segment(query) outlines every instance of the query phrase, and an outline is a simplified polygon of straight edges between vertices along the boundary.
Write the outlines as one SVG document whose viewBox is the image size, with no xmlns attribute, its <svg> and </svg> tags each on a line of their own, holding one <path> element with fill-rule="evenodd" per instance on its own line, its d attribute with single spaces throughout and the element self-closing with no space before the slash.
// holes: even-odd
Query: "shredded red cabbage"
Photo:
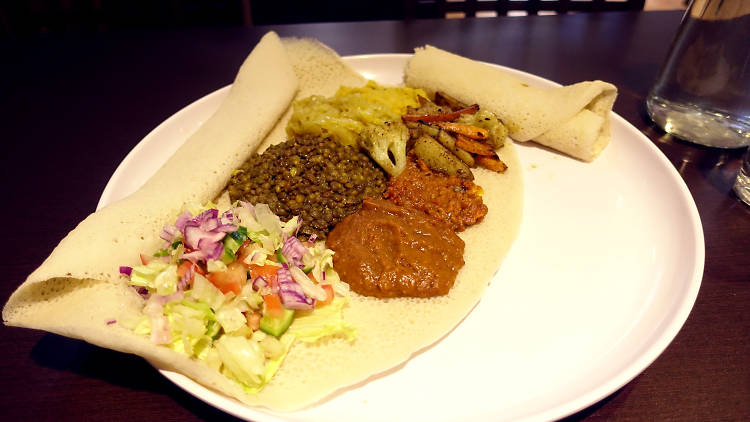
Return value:
<svg viewBox="0 0 750 422">
<path fill-rule="evenodd" d="M 145 298 L 149 298 L 151 296 L 150 295 L 147 288 L 142 286 L 137 286 L 133 285 L 129 287 L 131 287 L 140 295 Z"/>
<path fill-rule="evenodd" d="M 238 226 L 233 223 L 233 216 L 231 212 L 225 212 L 220 219 L 217 209 L 210 209 L 203 212 L 194 218 L 190 218 L 190 213 L 187 212 L 180 216 L 174 226 L 183 232 L 184 240 L 184 244 L 187 250 L 180 258 L 189 260 L 195 263 L 212 259 L 216 260 L 221 258 L 223 251 L 223 245 L 221 242 L 226 235 L 237 230 Z"/>
<path fill-rule="evenodd" d="M 129 277 L 131 276 L 133 268 L 129 266 L 120 266 L 119 268 L 119 272 Z"/>
<path fill-rule="evenodd" d="M 301 264 L 303 256 L 308 253 L 307 249 L 297 237 L 291 236 L 289 237 L 285 237 L 281 251 L 284 257 L 293 265 L 297 265 Z"/>
<path fill-rule="evenodd" d="M 168 243 L 171 244 L 174 240 L 176 233 L 177 228 L 168 224 L 165 224 L 162 229 L 161 233 L 160 234 L 160 238 L 164 240 Z"/>
<path fill-rule="evenodd" d="M 193 263 L 194 264 L 190 265 L 185 273 L 178 282 L 177 287 L 179 292 L 180 291 L 184 291 L 188 286 L 190 282 L 194 276 L 195 271 L 194 270 L 195 264 Z"/>
<path fill-rule="evenodd" d="M 218 218 L 218 209 L 212 208 L 204 211 L 196 216 L 193 221 L 200 223 L 211 224 Z"/>
<path fill-rule="evenodd" d="M 307 297 L 302 288 L 297 282 L 295 282 L 289 270 L 285 268 L 282 268 L 277 271 L 277 278 L 279 289 L 279 295 L 285 308 L 290 309 L 312 309 L 314 304 L 314 299 Z"/>
<path fill-rule="evenodd" d="M 179 216 L 175 223 L 175 227 L 179 230 L 183 232 L 188 221 L 192 220 L 192 215 L 189 211 L 185 211 L 182 215 Z"/>
<path fill-rule="evenodd" d="M 220 219 L 221 225 L 233 225 L 234 223 L 234 216 L 231 210 L 226 210 L 222 215 Z"/>
<path fill-rule="evenodd" d="M 188 248 L 195 250 L 200 248 L 200 241 L 206 240 L 211 243 L 216 243 L 224 239 L 225 233 L 221 232 L 213 232 L 202 229 L 198 224 L 191 222 L 185 228 L 184 232 L 185 240 L 184 244 Z"/>
</svg>

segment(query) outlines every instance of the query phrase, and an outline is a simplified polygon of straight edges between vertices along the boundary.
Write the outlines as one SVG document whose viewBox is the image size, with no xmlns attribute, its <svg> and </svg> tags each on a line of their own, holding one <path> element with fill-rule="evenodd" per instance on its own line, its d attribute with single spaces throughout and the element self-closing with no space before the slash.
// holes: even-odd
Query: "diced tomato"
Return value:
<svg viewBox="0 0 750 422">
<path fill-rule="evenodd" d="M 196 268 L 200 268 L 198 266 L 189 261 L 185 261 L 177 267 L 177 274 L 180 279 L 182 279 L 189 270 L 192 266 L 193 267 L 193 271 L 196 271 Z M 188 281 L 189 285 L 193 283 L 193 278 L 195 277 L 191 277 Z"/>
<path fill-rule="evenodd" d="M 207 272 L 202 265 L 196 264 L 195 265 L 193 269 L 195 272 L 204 276 L 205 276 Z"/>
<path fill-rule="evenodd" d="M 207 279 L 224 293 L 233 292 L 237 294 L 241 292 L 242 285 L 247 281 L 247 273 L 244 266 L 236 262 L 228 265 L 226 271 L 208 273 Z"/>
<path fill-rule="evenodd" d="M 281 301 L 278 295 L 272 294 L 264 295 L 263 297 L 265 305 L 265 314 L 273 318 L 282 318 L 284 314 L 284 309 L 282 305 Z"/>
<path fill-rule="evenodd" d="M 327 295 L 326 300 L 317 300 L 315 304 L 316 307 L 319 307 L 324 306 L 329 304 L 333 301 L 334 297 L 334 292 L 332 286 L 329 284 L 322 284 L 320 285 L 326 293 Z"/>
<path fill-rule="evenodd" d="M 140 259 L 142 263 L 142 265 L 147 265 L 150 261 L 154 259 L 154 258 L 155 257 L 142 254 L 140 254 Z"/>
<path fill-rule="evenodd" d="M 271 288 L 275 288 L 277 285 L 277 271 L 280 268 L 272 265 L 266 265 L 262 266 L 253 264 L 249 266 L 249 269 L 251 280 L 255 280 L 257 277 L 261 276 Z"/>
</svg>

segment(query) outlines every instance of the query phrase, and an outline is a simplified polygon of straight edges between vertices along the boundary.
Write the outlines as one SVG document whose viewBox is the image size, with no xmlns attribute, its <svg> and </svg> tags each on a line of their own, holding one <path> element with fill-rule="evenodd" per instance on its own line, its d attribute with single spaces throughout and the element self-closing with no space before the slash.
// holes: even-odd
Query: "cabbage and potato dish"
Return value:
<svg viewBox="0 0 750 422">
<path fill-rule="evenodd" d="M 344 145 L 359 146 L 385 171 L 392 177 L 399 175 L 405 169 L 407 152 L 412 151 L 433 170 L 469 179 L 473 178 L 470 168 L 478 165 L 502 173 L 506 167 L 498 158 L 495 150 L 503 146 L 508 130 L 493 113 L 481 109 L 476 105 L 466 105 L 443 93 L 436 93 L 434 102 L 428 99 L 426 93 L 420 89 L 400 87 L 384 87 L 371 80 L 365 86 L 358 88 L 342 86 L 333 97 L 312 96 L 293 102 L 294 112 L 287 126 L 288 137 L 309 136 L 332 139 Z"/>
</svg>

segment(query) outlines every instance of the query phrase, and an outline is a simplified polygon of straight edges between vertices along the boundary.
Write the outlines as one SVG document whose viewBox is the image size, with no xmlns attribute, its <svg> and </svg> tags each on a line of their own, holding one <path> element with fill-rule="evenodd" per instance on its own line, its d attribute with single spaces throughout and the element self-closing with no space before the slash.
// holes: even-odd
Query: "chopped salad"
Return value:
<svg viewBox="0 0 750 422">
<path fill-rule="evenodd" d="M 294 341 L 313 342 L 325 336 L 339 335 L 352 340 L 357 329 L 343 321 L 343 310 L 350 287 L 339 279 L 332 262 L 333 252 L 313 238 L 303 241 L 296 236 L 300 223 L 297 216 L 284 223 L 264 204 L 238 202 L 223 213 L 213 204 L 186 211 L 172 224 L 166 224 L 160 234 L 165 246 L 151 256 L 141 255 L 142 265 L 120 267 L 120 272 L 144 299 L 143 315 L 124 324 L 138 334 L 148 335 L 153 342 L 200 360 L 240 383 L 248 393 L 257 393 L 272 379 Z"/>
</svg>

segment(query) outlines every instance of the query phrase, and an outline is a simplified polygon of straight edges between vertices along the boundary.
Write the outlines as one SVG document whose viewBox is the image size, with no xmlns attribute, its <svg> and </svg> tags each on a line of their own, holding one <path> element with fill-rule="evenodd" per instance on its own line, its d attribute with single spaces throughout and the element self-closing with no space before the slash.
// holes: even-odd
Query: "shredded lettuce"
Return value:
<svg viewBox="0 0 750 422">
<path fill-rule="evenodd" d="M 130 284 L 137 286 L 142 286 L 147 288 L 151 291 L 155 291 L 159 295 L 165 296 L 176 292 L 179 279 L 177 275 L 177 266 L 156 260 L 153 260 L 146 265 L 134 266 L 130 278 Z"/>
<path fill-rule="evenodd" d="M 226 264 L 219 260 L 209 259 L 208 258 L 207 265 L 207 270 L 210 272 L 218 272 L 227 271 L 227 267 Z"/>
<path fill-rule="evenodd" d="M 225 295 L 202 275 L 195 273 L 193 282 L 192 289 L 186 292 L 187 295 L 195 300 L 203 302 L 209 305 L 214 310 L 219 309 L 225 300 Z"/>
<path fill-rule="evenodd" d="M 241 302 L 245 304 L 251 309 L 255 310 L 259 310 L 263 301 L 263 299 L 259 292 L 253 290 L 252 285 L 249 281 L 241 290 L 240 294 L 235 297 L 233 301 Z M 247 308 L 242 311 L 248 310 Z"/>
<path fill-rule="evenodd" d="M 223 328 L 225 333 L 231 333 L 241 328 L 246 326 L 247 322 L 246 318 L 238 306 L 222 306 L 216 313 L 216 318 Z"/>
<path fill-rule="evenodd" d="M 271 380 L 280 367 L 290 348 L 295 338 L 291 335 L 283 335 L 279 341 L 282 347 L 281 353 L 277 356 L 266 360 L 265 368 L 262 381 L 258 386 L 253 386 L 246 384 L 242 386 L 247 394 L 256 394 L 261 391 L 266 384 Z M 263 333 L 259 331 L 255 333 Z"/>
<path fill-rule="evenodd" d="M 288 237 L 293 236 L 296 232 L 300 225 L 300 221 L 298 217 L 299 216 L 295 216 L 286 222 L 282 222 L 280 223 L 282 234 Z"/>
<path fill-rule="evenodd" d="M 273 256 L 273 253 L 268 251 L 260 244 L 256 243 L 253 243 L 247 247 L 247 256 L 243 262 L 248 265 L 261 265 L 259 266 L 267 265 L 268 262 L 278 265 L 278 264 L 272 261 L 268 260 L 268 256 Z"/>
<path fill-rule="evenodd" d="M 273 243 L 273 250 L 278 249 L 282 244 L 282 229 L 280 219 L 271 211 L 269 206 L 265 204 L 259 204 L 255 206 L 255 216 L 256 220 L 263 228 L 267 233 Z"/>
<path fill-rule="evenodd" d="M 226 375 L 230 376 L 248 387 L 260 387 L 265 384 L 265 357 L 261 348 L 257 342 L 242 336 L 224 335 L 214 342 Z"/>
<path fill-rule="evenodd" d="M 186 355 L 199 357 L 207 352 L 207 348 L 212 344 L 213 339 L 219 332 L 219 326 L 215 314 L 207 304 L 199 302 L 194 302 L 186 300 L 167 303 L 164 307 L 164 314 L 168 318 L 172 340 L 168 345 L 173 349 Z"/>
<path fill-rule="evenodd" d="M 221 358 L 218 351 L 215 347 L 210 347 L 207 351 L 205 355 L 202 359 L 209 367 L 217 371 L 220 371 L 222 364 Z"/>
<path fill-rule="evenodd" d="M 356 328 L 352 325 L 345 322 L 343 318 L 343 308 L 348 301 L 346 298 L 335 298 L 332 303 L 326 306 L 314 309 L 313 311 L 304 313 L 299 312 L 289 329 L 288 333 L 294 336 L 301 341 L 308 342 L 314 342 L 326 336 L 339 335 L 344 337 L 350 341 L 356 336 Z"/>
<path fill-rule="evenodd" d="M 257 291 L 253 289 L 253 280 L 246 281 L 237 295 L 231 291 L 224 293 L 195 268 L 181 278 L 178 274 L 178 266 L 183 264 L 182 254 L 195 251 L 186 247 L 181 240 L 183 235 L 176 227 L 164 229 L 166 246 L 156 254 L 160 257 L 147 264 L 133 267 L 130 276 L 130 285 L 147 288 L 148 293 L 143 293 L 147 298 L 141 315 L 127 321 L 127 327 L 139 334 L 149 336 L 155 343 L 165 345 L 180 353 L 202 360 L 210 367 L 239 382 L 245 391 L 252 394 L 258 393 L 271 379 L 278 370 L 294 341 L 314 342 L 324 337 L 336 335 L 351 341 L 356 335 L 356 329 L 343 320 L 343 308 L 347 302 L 347 298 L 335 298 L 331 304 L 305 312 L 299 312 L 287 332 L 278 339 L 259 330 L 253 332 L 248 323 L 250 313 L 262 313 L 264 308 L 263 294 L 271 293 L 268 286 Z M 333 267 L 333 251 L 326 248 L 323 241 L 314 244 L 300 243 L 298 249 L 307 248 L 300 254 L 305 270 L 298 268 L 299 258 L 284 257 L 282 247 L 285 241 L 295 236 L 300 224 L 297 216 L 284 223 L 264 204 L 252 205 L 239 202 L 220 218 L 231 217 L 232 223 L 237 225 L 237 230 L 226 235 L 232 238 L 222 243 L 230 249 L 226 259 L 201 259 L 198 264 L 211 273 L 223 271 L 237 258 L 237 252 L 243 247 L 244 264 L 282 266 L 276 260 L 292 259 L 291 271 L 307 296 L 323 299 L 325 292 L 319 284 L 330 284 L 339 296 L 348 295 L 348 285 L 340 280 Z M 206 205 L 188 205 L 185 209 L 193 215 L 198 215 L 216 206 L 210 203 Z M 316 283 L 308 278 L 307 271 L 315 279 Z"/>
<path fill-rule="evenodd" d="M 311 273 L 315 279 L 322 284 L 331 284 L 336 294 L 344 297 L 348 296 L 350 290 L 348 284 L 342 281 L 333 267 L 333 256 L 335 252 L 326 248 L 323 241 L 314 243 L 313 247 L 308 249 L 310 252 L 303 257 L 303 264 L 307 267 L 312 267 Z"/>
<path fill-rule="evenodd" d="M 135 334 L 144 335 L 150 335 L 151 331 L 151 327 L 150 320 L 147 316 L 142 316 L 136 321 L 130 321 L 136 323 L 132 328 Z"/>
</svg>

